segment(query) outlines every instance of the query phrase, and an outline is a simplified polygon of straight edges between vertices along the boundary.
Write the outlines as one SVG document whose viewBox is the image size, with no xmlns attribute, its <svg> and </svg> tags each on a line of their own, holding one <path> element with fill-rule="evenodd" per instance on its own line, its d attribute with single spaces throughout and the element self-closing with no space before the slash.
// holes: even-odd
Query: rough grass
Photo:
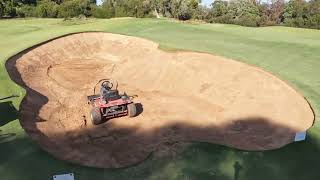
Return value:
<svg viewBox="0 0 320 180">
<path fill-rule="evenodd" d="M 298 180 L 302 179 L 315 180 L 320 179 L 320 173 L 318 169 L 320 165 L 320 126 L 318 122 L 308 133 L 307 141 L 292 144 L 278 150 L 261 152 L 250 152 L 240 151 L 217 145 L 202 143 L 196 143 L 178 155 L 159 158 L 152 156 L 146 161 L 136 166 L 123 169 L 107 170 L 82 167 L 57 160 L 42 150 L 26 136 L 18 121 L 16 111 L 25 91 L 10 81 L 4 66 L 5 60 L 22 50 L 40 42 L 68 33 L 86 31 L 103 31 L 143 37 L 160 43 L 161 48 L 168 49 L 181 49 L 208 52 L 252 64 L 271 72 L 289 83 L 302 93 L 311 103 L 317 115 L 319 115 L 320 99 L 320 31 L 314 30 L 283 27 L 250 28 L 232 25 L 180 23 L 168 20 L 122 18 L 109 20 L 80 20 L 64 21 L 60 19 L 24 19 L 0 20 L 0 97 L 19 93 L 20 97 L 0 101 L 0 171 L 1 179 L 10 180 L 18 179 L 31 180 L 50 179 L 53 174 L 74 172 L 77 180 L 96 179 L 223 179 L 268 180 L 272 179 L 287 180 Z M 9 101 L 12 101 L 13 107 Z"/>
</svg>

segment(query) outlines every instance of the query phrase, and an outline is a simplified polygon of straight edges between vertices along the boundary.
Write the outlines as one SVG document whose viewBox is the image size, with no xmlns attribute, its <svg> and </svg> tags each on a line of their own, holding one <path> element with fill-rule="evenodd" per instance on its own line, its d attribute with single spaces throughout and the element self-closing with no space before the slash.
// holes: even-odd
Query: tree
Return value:
<svg viewBox="0 0 320 180">
<path fill-rule="evenodd" d="M 261 15 L 260 12 L 259 8 L 256 1 L 250 0 L 232 0 L 229 5 L 228 8 L 228 15 L 233 18 L 232 22 L 236 24 L 247 26 L 260 26 Z"/>
<path fill-rule="evenodd" d="M 215 17 L 223 16 L 223 15 L 227 14 L 228 10 L 228 6 L 227 8 L 228 3 L 227 1 L 217 0 L 213 2 L 212 5 L 212 16 Z"/>
<path fill-rule="evenodd" d="M 199 5 L 197 9 L 194 14 L 194 18 L 197 19 L 205 21 L 208 21 L 210 14 L 210 10 L 209 8 L 205 6 Z"/>
<path fill-rule="evenodd" d="M 172 0 L 155 0 L 153 1 L 151 0 L 151 8 L 156 10 L 159 13 L 157 14 L 161 14 L 166 17 L 173 17 L 172 8 L 171 10 Z"/>
<path fill-rule="evenodd" d="M 63 18 L 71 17 L 75 17 L 80 15 L 89 16 L 91 15 L 91 10 L 90 1 L 88 0 L 66 0 L 68 1 L 64 1 L 59 7 L 58 14 L 59 17 L 65 17 Z"/>
<path fill-rule="evenodd" d="M 53 18 L 57 17 L 58 13 L 58 6 L 59 8 L 58 3 L 57 5 L 54 1 L 48 0 L 43 0 L 39 2 L 37 7 L 36 9 L 38 17 L 46 17 Z"/>
<path fill-rule="evenodd" d="M 285 6 L 285 1 L 283 0 L 276 0 L 272 1 L 270 9 L 270 14 L 269 16 L 271 21 L 275 22 L 277 24 L 281 23 L 283 19 L 283 15 Z"/>
<path fill-rule="evenodd" d="M 19 5 L 19 6 L 23 4 L 24 5 L 36 5 L 37 4 L 37 0 L 14 0 L 15 4 Z"/>
<path fill-rule="evenodd" d="M 113 0 L 105 0 L 102 5 L 103 10 L 105 14 L 104 16 L 107 18 L 110 18 L 115 17 L 115 9 L 114 4 L 115 6 L 115 1 Z"/>
<path fill-rule="evenodd" d="M 17 16 L 20 17 L 36 17 L 38 16 L 36 8 L 37 8 L 36 6 L 32 5 L 26 5 L 25 4 L 21 5 L 21 6 L 17 8 Z"/>
<path fill-rule="evenodd" d="M 320 15 L 320 0 L 311 0 L 308 5 L 309 6 L 308 10 L 309 8 L 309 12 L 311 16 L 313 16 Z"/>
<path fill-rule="evenodd" d="M 216 0 L 211 4 L 211 8 L 208 15 L 208 20 L 206 21 L 213 23 L 226 23 L 228 24 L 233 23 L 234 17 L 233 13 L 229 13 L 230 7 L 228 6 L 228 2 L 223 0 Z"/>
<path fill-rule="evenodd" d="M 284 21 L 286 25 L 291 26 L 304 27 L 305 25 L 305 18 L 307 18 L 307 9 L 306 2 L 303 0 L 290 0 L 287 4 L 284 14 Z"/>
<path fill-rule="evenodd" d="M 190 5 L 189 7 L 186 1 L 180 1 L 180 2 L 176 8 L 177 8 L 176 11 L 176 18 L 178 18 L 180 20 L 187 20 L 191 19 L 192 15 L 192 12 L 189 10 L 191 10 Z"/>
<path fill-rule="evenodd" d="M 303 12 L 305 7 L 305 1 L 303 0 L 290 0 L 287 4 L 286 9 L 285 7 L 284 17 L 287 19 L 291 19 L 298 18 L 303 16 Z"/>
<path fill-rule="evenodd" d="M 259 9 L 261 13 L 262 22 L 260 22 L 264 25 L 273 25 L 282 23 L 284 18 L 283 19 L 283 15 L 285 7 L 285 1 L 283 0 L 272 0 L 271 3 L 263 3 L 259 5 Z"/>
<path fill-rule="evenodd" d="M 172 0 L 168 9 L 169 9 L 172 16 L 172 17 L 176 18 L 180 20 L 187 20 L 192 18 L 198 9 L 200 0 Z"/>
<path fill-rule="evenodd" d="M 101 6 L 91 5 L 91 12 L 93 17 L 98 18 L 111 18 L 107 16 L 107 13 L 105 9 Z"/>
<path fill-rule="evenodd" d="M 199 3 L 202 1 L 196 0 L 187 0 L 186 3 L 188 7 L 188 8 L 191 12 L 193 15 L 194 13 L 198 8 L 199 6 Z"/>
<path fill-rule="evenodd" d="M 110 17 L 127 17 L 125 16 L 141 18 L 144 17 L 151 16 L 153 10 L 156 4 L 150 0 L 106 0 L 103 4 L 102 6 L 105 11 L 110 12 Z"/>
<path fill-rule="evenodd" d="M 260 12 L 258 7 L 256 3 L 256 1 L 248 0 L 232 0 L 231 2 L 230 0 L 229 10 L 233 15 L 236 18 L 240 18 L 243 16 L 260 16 Z"/>
<path fill-rule="evenodd" d="M 13 0 L 6 0 L 8 1 L 4 1 L 4 11 L 3 15 L 10 16 L 10 17 L 14 17 L 16 15 L 16 11 L 15 4 Z"/>
<path fill-rule="evenodd" d="M 305 21 L 305 27 L 316 28 L 316 29 L 320 29 L 320 0 L 312 0 L 308 2 L 305 9 L 307 10 L 303 11 L 306 13 L 304 15 L 306 16 Z"/>
<path fill-rule="evenodd" d="M 2 0 L 0 0 L 0 17 L 1 19 L 4 14 L 4 1 Z"/>
</svg>

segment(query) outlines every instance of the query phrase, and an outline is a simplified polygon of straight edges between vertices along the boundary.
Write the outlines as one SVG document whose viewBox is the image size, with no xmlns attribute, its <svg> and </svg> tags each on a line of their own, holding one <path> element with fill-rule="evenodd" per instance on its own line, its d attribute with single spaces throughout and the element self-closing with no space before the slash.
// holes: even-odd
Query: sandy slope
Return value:
<svg viewBox="0 0 320 180">
<path fill-rule="evenodd" d="M 28 93 L 21 105 L 21 123 L 27 133 L 45 149 L 58 158 L 88 166 L 101 167 L 123 167 L 142 161 L 153 151 L 185 141 L 202 141 L 221 144 L 247 150 L 262 150 L 279 148 L 293 141 L 294 133 L 308 129 L 313 124 L 314 116 L 308 104 L 303 97 L 285 83 L 270 74 L 259 69 L 242 63 L 207 54 L 190 52 L 166 52 L 158 49 L 158 44 L 144 39 L 113 34 L 103 33 L 80 33 L 53 40 L 32 50 L 14 57 L 7 62 L 7 69 L 12 79 L 27 89 Z M 111 120 L 99 126 L 94 126 L 89 123 L 88 127 L 83 126 L 83 115 L 89 116 L 90 107 L 86 102 L 86 96 L 92 94 L 92 88 L 97 81 L 103 78 L 111 78 L 119 80 L 119 91 L 125 91 L 130 95 L 138 95 L 135 101 L 142 104 L 138 106 L 141 112 L 136 118 L 123 117 Z"/>
</svg>

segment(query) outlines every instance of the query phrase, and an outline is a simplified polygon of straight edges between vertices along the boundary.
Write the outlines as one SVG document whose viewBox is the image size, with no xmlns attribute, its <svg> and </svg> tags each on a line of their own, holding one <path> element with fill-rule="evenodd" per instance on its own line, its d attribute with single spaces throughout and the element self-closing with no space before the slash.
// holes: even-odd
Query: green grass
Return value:
<svg viewBox="0 0 320 180">
<path fill-rule="evenodd" d="M 16 111 L 25 92 L 10 80 L 4 66 L 5 61 L 11 56 L 26 48 L 49 39 L 68 33 L 86 31 L 103 31 L 124 34 L 146 38 L 160 43 L 161 48 L 168 49 L 184 49 L 211 53 L 227 57 L 260 67 L 276 75 L 289 83 L 302 93 L 310 102 L 315 110 L 317 116 L 319 116 L 320 102 L 320 31 L 314 30 L 280 27 L 251 28 L 232 25 L 210 24 L 195 24 L 179 23 L 164 19 L 127 19 L 66 21 L 59 19 L 14 19 L 14 20 L 0 20 L 0 96 L 8 96 L 14 93 L 22 95 L 18 98 L 10 99 L 15 108 L 6 100 L 0 102 L 0 179 L 9 180 L 37 180 L 50 179 L 53 174 L 69 172 L 75 172 L 77 180 L 95 179 L 183 179 L 262 180 L 278 179 L 283 180 L 316 180 L 320 179 L 320 133 L 320 126 L 318 122 L 309 130 L 307 140 L 303 142 L 292 144 L 278 150 L 259 152 L 245 152 L 218 145 L 202 143 L 195 144 L 175 157 L 156 158 L 152 156 L 144 162 L 135 166 L 123 169 L 99 169 L 82 167 L 57 160 L 42 150 L 26 136 L 18 121 Z"/>
</svg>

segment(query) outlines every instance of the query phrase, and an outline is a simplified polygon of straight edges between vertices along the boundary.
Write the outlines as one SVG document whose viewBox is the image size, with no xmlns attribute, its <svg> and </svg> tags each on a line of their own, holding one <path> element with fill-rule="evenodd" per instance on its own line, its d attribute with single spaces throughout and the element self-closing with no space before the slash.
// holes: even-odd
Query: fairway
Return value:
<svg viewBox="0 0 320 180">
<path fill-rule="evenodd" d="M 56 37 L 69 33 L 87 31 L 103 31 L 145 38 L 160 44 L 160 48 L 170 51 L 178 49 L 205 52 L 233 59 L 257 66 L 272 73 L 292 86 L 308 99 L 311 104 L 317 116 L 320 105 L 320 60 L 320 33 L 316 30 L 311 30 L 281 27 L 251 28 L 231 25 L 211 24 L 195 24 L 181 23 L 170 20 L 166 20 L 122 18 L 123 19 L 63 21 L 59 19 L 36 19 L 0 20 L 0 84 L 0 96 L 9 96 L 17 93 L 20 97 L 1 102 L 0 126 L 0 173 L 4 179 L 49 179 L 51 175 L 70 172 L 75 173 L 76 179 L 135 179 L 250 179 L 320 179 L 320 174 L 316 167 L 320 165 L 319 161 L 320 143 L 319 125 L 317 122 L 308 132 L 307 141 L 291 144 L 281 149 L 261 152 L 250 152 L 237 150 L 219 145 L 200 143 L 177 143 L 174 150 L 152 153 L 147 160 L 139 164 L 123 169 L 100 169 L 88 168 L 70 164 L 56 159 L 39 148 L 35 143 L 30 140 L 19 125 L 17 110 L 25 92 L 10 80 L 4 66 L 6 60 L 11 56 L 31 46 Z"/>
</svg>

